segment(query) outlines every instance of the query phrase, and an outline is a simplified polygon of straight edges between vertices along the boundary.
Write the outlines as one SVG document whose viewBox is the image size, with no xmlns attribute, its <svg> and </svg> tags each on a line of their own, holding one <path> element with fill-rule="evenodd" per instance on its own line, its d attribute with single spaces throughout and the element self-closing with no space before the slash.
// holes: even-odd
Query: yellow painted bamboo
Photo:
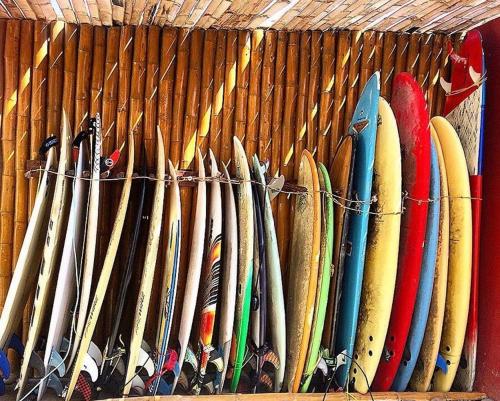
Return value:
<svg viewBox="0 0 500 401">
<path fill-rule="evenodd" d="M 93 45 L 92 66 L 90 99 L 90 116 L 94 117 L 97 113 L 101 113 L 101 130 L 102 128 L 102 104 L 104 80 L 104 72 L 106 53 L 106 28 L 99 26 L 94 26 Z"/>
<path fill-rule="evenodd" d="M 198 132 L 197 145 L 199 146 L 203 156 L 207 154 L 209 143 L 209 137 L 212 109 L 214 82 L 214 66 L 217 47 L 217 31 L 212 29 L 206 31 L 204 40 L 202 69 L 201 82 L 200 101 L 198 123 Z"/>
<path fill-rule="evenodd" d="M 318 129 L 318 120 L 320 80 L 321 74 L 321 62 L 322 40 L 322 32 L 318 31 L 313 31 L 311 34 L 311 50 L 308 95 L 307 96 L 307 114 L 306 119 L 307 139 L 306 148 L 313 154 L 317 153 L 316 152 Z"/>
<path fill-rule="evenodd" d="M 93 27 L 90 25 L 82 24 L 79 29 L 79 36 L 77 62 L 75 97 L 74 102 L 75 114 L 74 121 L 75 121 L 73 134 L 77 135 L 80 131 L 88 129 L 88 123 L 90 103 L 90 89 L 92 66 L 93 40 Z"/>
<path fill-rule="evenodd" d="M 46 132 L 47 136 L 59 134 L 61 116 L 62 104 L 63 78 L 64 58 L 63 45 L 64 47 L 65 26 L 63 22 L 58 21 L 50 23 L 50 41 L 48 57 L 48 74 L 47 97 L 47 119 Z"/>
<path fill-rule="evenodd" d="M 359 80 L 359 70 L 361 58 L 362 36 L 362 32 L 356 31 L 351 33 L 351 53 L 348 74 L 348 81 L 346 99 L 346 104 L 344 118 L 344 123 L 343 132 L 347 132 L 348 127 L 351 121 L 352 117 L 357 101 L 359 88 L 358 84 Z"/>
<path fill-rule="evenodd" d="M 227 31 L 226 50 L 225 77 L 224 88 L 223 111 L 222 138 L 220 152 L 220 160 L 226 164 L 231 158 L 232 138 L 234 134 L 234 121 L 236 93 L 236 78 L 238 46 L 238 35 L 237 31 Z"/>
<path fill-rule="evenodd" d="M 390 102 L 390 98 L 392 86 L 392 80 L 394 76 L 394 64 L 396 56 L 396 34 L 392 32 L 388 32 L 384 34 L 383 55 L 381 74 L 381 96 Z"/>
<path fill-rule="evenodd" d="M 219 161 L 222 135 L 223 113 L 224 94 L 225 82 L 225 68 L 226 46 L 226 31 L 222 30 L 217 30 L 217 41 L 215 57 L 215 63 L 213 77 L 213 99 L 212 103 L 210 127 L 209 141 L 209 145 L 215 156 Z"/>
<path fill-rule="evenodd" d="M 234 117 L 234 135 L 237 136 L 241 143 L 245 145 L 245 138 L 247 122 L 247 113 L 248 97 L 250 65 L 251 39 L 251 35 L 249 31 L 238 31 L 238 58 L 237 65 L 236 88 L 236 100 Z"/>
</svg>

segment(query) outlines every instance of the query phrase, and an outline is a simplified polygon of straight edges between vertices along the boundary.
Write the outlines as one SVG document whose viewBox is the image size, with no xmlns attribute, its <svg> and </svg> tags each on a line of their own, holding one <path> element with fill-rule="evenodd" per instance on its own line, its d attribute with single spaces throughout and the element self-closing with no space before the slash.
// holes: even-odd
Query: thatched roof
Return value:
<svg viewBox="0 0 500 401">
<path fill-rule="evenodd" d="M 0 0 L 0 18 L 22 18 L 48 20 L 64 20 L 71 23 L 85 23 L 97 25 L 130 24 L 153 24 L 163 26 L 242 29 L 269 28 L 295 30 L 344 28 L 356 30 L 405 31 L 409 30 L 454 32 L 467 30 L 500 16 L 500 0 Z"/>
</svg>

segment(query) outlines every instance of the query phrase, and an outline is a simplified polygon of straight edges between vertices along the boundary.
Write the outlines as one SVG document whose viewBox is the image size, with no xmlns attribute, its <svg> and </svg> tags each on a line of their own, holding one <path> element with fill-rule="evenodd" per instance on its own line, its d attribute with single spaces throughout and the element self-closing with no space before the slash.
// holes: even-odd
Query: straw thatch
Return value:
<svg viewBox="0 0 500 401">
<path fill-rule="evenodd" d="M 365 0 L 252 0 L 243 1 L 223 0 L 129 0 L 118 1 L 92 0 L 16 0 L 1 0 L 0 5 L 0 18 L 17 18 L 36 19 L 48 21 L 61 20 L 71 23 L 77 23 L 98 25 L 129 24 L 133 25 L 150 24 L 162 26 L 239 29 L 272 28 L 290 30 L 323 30 L 338 28 L 358 30 L 401 31 L 409 30 L 423 32 L 433 31 L 454 32 L 467 30 L 500 16 L 500 0 L 417 0 L 413 1 L 393 0 L 386 0 L 376 3 Z"/>
</svg>

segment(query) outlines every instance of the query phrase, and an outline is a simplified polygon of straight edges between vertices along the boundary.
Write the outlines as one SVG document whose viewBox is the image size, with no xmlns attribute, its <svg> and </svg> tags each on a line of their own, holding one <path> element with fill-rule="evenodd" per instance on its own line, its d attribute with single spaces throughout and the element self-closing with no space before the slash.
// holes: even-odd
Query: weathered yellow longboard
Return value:
<svg viewBox="0 0 500 401">
<path fill-rule="evenodd" d="M 350 378 L 354 383 L 355 390 L 362 393 L 366 393 L 375 375 L 383 349 L 390 318 L 398 263 L 399 240 L 401 215 L 397 212 L 401 211 L 401 155 L 399 137 L 396 121 L 393 113 L 389 105 L 384 99 L 380 97 L 378 110 L 379 116 L 379 123 L 377 131 L 372 192 L 376 197 L 376 203 L 372 205 L 371 211 L 380 214 L 370 216 L 366 251 L 364 276 L 354 354 L 357 364 L 352 363 L 350 371 Z"/>
</svg>

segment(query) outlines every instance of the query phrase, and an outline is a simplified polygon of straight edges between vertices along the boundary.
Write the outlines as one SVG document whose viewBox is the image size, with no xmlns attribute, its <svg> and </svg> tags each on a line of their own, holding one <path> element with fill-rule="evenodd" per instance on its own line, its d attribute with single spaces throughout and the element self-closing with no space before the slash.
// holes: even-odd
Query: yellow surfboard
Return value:
<svg viewBox="0 0 500 401">
<path fill-rule="evenodd" d="M 354 353 L 354 358 L 357 363 L 352 363 L 350 371 L 350 379 L 354 384 L 355 390 L 361 393 L 366 393 L 375 375 L 383 349 L 391 312 L 397 271 L 401 213 L 401 187 L 402 183 L 400 142 L 395 117 L 389 105 L 384 99 L 380 98 L 378 107 L 379 121 L 377 132 L 372 191 L 377 201 L 371 206 L 371 211 L 379 214 L 370 216 L 365 261 L 365 266 L 359 316 Z"/>
<path fill-rule="evenodd" d="M 450 390 L 458 367 L 464 341 L 467 323 L 470 294 L 472 258 L 472 219 L 469 178 L 464 152 L 456 131 L 444 117 L 434 117 L 431 122 L 439 138 L 445 163 L 448 181 L 450 217 L 449 259 L 446 302 L 440 349 L 440 354 L 444 357 L 447 367 L 446 373 L 441 369 L 435 372 L 433 382 L 433 390 L 446 392 Z"/>
<path fill-rule="evenodd" d="M 298 185 L 306 188 L 308 192 L 296 196 L 295 201 L 289 272 L 288 297 L 286 312 L 287 320 L 287 347 L 285 383 L 289 392 L 297 392 L 299 387 L 305 363 L 313 320 L 320 254 L 321 220 L 320 221 L 321 205 L 319 178 L 315 162 L 310 152 L 304 150 L 302 156 L 299 170 Z"/>
<path fill-rule="evenodd" d="M 445 162 L 438 136 L 433 126 L 431 124 L 431 134 L 435 145 L 438 158 L 440 177 L 440 187 L 441 191 L 438 245 L 432 295 L 430 308 L 424 336 L 417 362 L 409 384 L 410 389 L 421 392 L 425 392 L 429 390 L 435 369 L 442 331 L 446 297 L 449 250 L 449 212 L 448 183 Z"/>
</svg>

